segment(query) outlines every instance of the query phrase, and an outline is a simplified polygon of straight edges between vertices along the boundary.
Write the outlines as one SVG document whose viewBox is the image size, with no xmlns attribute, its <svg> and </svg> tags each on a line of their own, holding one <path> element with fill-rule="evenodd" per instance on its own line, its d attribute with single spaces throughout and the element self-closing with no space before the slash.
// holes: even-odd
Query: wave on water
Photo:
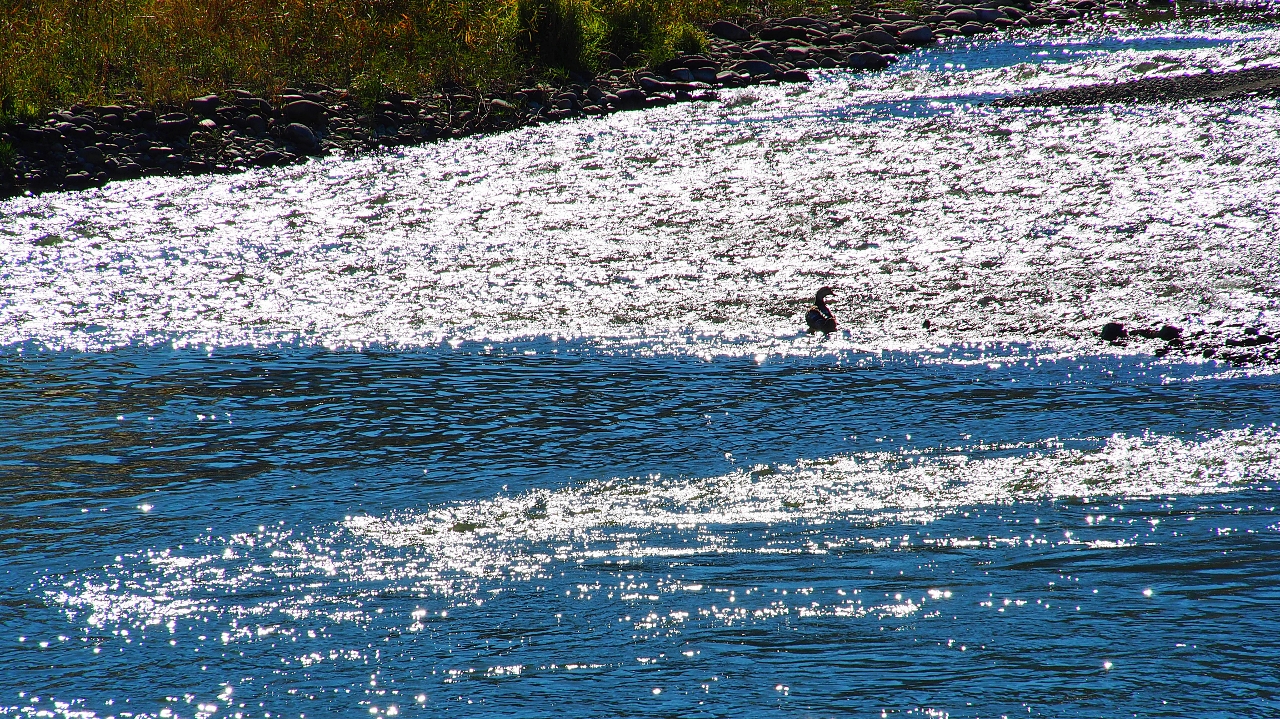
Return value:
<svg viewBox="0 0 1280 719">
<path fill-rule="evenodd" d="M 1089 501 L 1211 494 L 1264 485 L 1280 479 L 1280 433 L 1271 427 L 1226 431 L 1196 442 L 1158 435 L 1110 437 L 1092 449 L 1069 449 L 1056 439 L 1023 446 L 977 446 L 870 453 L 745 470 L 703 479 L 652 477 L 592 481 L 379 516 L 353 515 L 333 529 L 261 527 L 259 532 L 223 537 L 209 535 L 187 549 L 153 549 L 123 557 L 113 566 L 81 576 L 48 578 L 44 592 L 75 621 L 97 628 L 158 626 L 191 619 L 230 621 L 245 638 L 254 631 L 236 621 L 366 622 L 372 620 L 364 600 L 389 593 L 465 604 L 507 581 L 532 581 L 565 567 L 724 554 L 824 553 L 837 546 L 788 541 L 749 543 L 733 529 L 827 525 L 844 528 L 848 547 L 884 545 L 863 535 L 871 529 L 899 524 L 925 526 L 971 507 L 1060 500 Z M 1009 538 L 948 533 L 923 542 L 938 547 L 977 547 L 1006 543 Z M 1032 525 L 1023 541 L 1069 545 L 1095 541 L 1087 535 L 1044 536 Z M 1131 539 L 1105 540 L 1095 546 L 1122 546 L 1142 541 L 1137 533 Z"/>
</svg>

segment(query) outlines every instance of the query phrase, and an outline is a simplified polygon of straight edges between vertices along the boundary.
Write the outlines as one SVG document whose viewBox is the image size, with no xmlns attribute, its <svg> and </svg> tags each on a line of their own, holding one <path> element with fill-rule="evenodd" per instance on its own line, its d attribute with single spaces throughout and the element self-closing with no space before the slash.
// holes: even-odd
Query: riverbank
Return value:
<svg viewBox="0 0 1280 719">
<path fill-rule="evenodd" d="M 1280 97 L 1280 67 L 1259 67 L 1223 73 L 1207 73 L 1185 76 L 1146 78 L 1129 82 L 1074 87 L 997 100 L 991 105 L 1001 107 L 1038 107 L 1083 106 L 1111 103 L 1162 103 L 1192 100 L 1223 100 L 1248 97 Z"/>
<path fill-rule="evenodd" d="M 146 176 L 228 172 L 304 161 L 307 156 L 399 146 L 493 132 L 562 119 L 662 106 L 673 102 L 715 100 L 717 88 L 808 81 L 810 72 L 823 69 L 880 70 L 896 62 L 902 54 L 951 38 L 966 38 L 1052 25 L 1068 28 L 1101 15 L 1109 8 L 1093 0 L 992 0 L 976 5 L 938 5 L 922 15 L 879 9 L 876 14 L 844 11 L 735 23 L 722 20 L 702 26 L 702 48 L 638 70 L 629 70 L 617 55 L 604 55 L 610 68 L 593 75 L 570 71 L 560 82 L 535 81 L 485 94 L 453 84 L 417 96 L 387 91 L 372 97 L 354 90 L 315 83 L 286 88 L 269 98 L 237 87 L 177 104 L 127 102 L 93 106 L 79 105 L 46 114 L 41 120 L 9 125 L 0 136 L 0 197 L 97 186 L 113 180 Z"/>
</svg>

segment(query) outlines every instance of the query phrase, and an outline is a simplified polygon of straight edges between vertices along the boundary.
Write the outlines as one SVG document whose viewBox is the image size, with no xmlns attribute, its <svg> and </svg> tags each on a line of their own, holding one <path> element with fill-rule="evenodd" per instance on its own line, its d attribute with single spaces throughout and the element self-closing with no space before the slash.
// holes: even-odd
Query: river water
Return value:
<svg viewBox="0 0 1280 719">
<path fill-rule="evenodd" d="M 388 153 L 217 178 L 153 179 L 0 203 L 0 715 L 73 717 L 546 716 L 1264 716 L 1280 714 L 1279 392 L 1274 369 L 1153 355 L 1154 343 L 1102 347 L 1093 336 L 1104 321 L 1180 326 L 1192 337 L 1277 327 L 1279 116 L 1272 101 L 1047 110 L 991 109 L 986 100 L 1032 89 L 1264 64 L 1280 59 L 1280 29 L 1184 24 L 1114 35 L 953 44 L 912 56 L 882 75 L 819 74 L 811 85 L 729 90 L 720 101 L 572 122 Z M 822 284 L 834 286 L 841 331 L 823 339 L 799 332 L 809 296 Z"/>
</svg>

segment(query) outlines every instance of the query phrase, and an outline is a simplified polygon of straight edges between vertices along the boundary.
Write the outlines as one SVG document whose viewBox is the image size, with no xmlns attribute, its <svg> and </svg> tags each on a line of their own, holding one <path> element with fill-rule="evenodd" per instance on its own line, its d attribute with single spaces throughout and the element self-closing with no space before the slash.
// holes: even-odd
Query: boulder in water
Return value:
<svg viewBox="0 0 1280 719">
<path fill-rule="evenodd" d="M 1127 336 L 1127 332 L 1122 324 L 1114 322 L 1108 322 L 1103 327 L 1100 334 L 1100 340 L 1113 343 Z"/>
</svg>

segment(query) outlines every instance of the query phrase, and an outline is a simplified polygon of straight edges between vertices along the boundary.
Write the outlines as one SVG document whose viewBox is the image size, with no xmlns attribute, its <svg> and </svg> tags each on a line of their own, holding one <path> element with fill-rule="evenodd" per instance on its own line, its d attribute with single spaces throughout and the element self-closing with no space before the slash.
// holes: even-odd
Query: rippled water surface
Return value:
<svg viewBox="0 0 1280 719">
<path fill-rule="evenodd" d="M 1202 338 L 1278 326 L 1277 113 L 1270 101 L 1042 110 L 992 109 L 986 100 L 1041 88 L 1275 63 L 1280 40 L 1274 28 L 1159 27 L 1128 36 L 941 46 L 880 75 L 821 74 L 811 85 L 727 91 L 721 100 L 232 177 L 150 180 L 0 203 L 0 715 L 104 717 L 507 716 L 1268 716 L 1280 713 L 1280 513 L 1280 391 L 1273 369 L 1154 357 L 1155 342 L 1102 349 L 1092 335 L 1103 322 L 1173 323 Z M 835 286 L 842 332 L 823 339 L 798 332 L 809 295 L 822 283 Z"/>
</svg>

